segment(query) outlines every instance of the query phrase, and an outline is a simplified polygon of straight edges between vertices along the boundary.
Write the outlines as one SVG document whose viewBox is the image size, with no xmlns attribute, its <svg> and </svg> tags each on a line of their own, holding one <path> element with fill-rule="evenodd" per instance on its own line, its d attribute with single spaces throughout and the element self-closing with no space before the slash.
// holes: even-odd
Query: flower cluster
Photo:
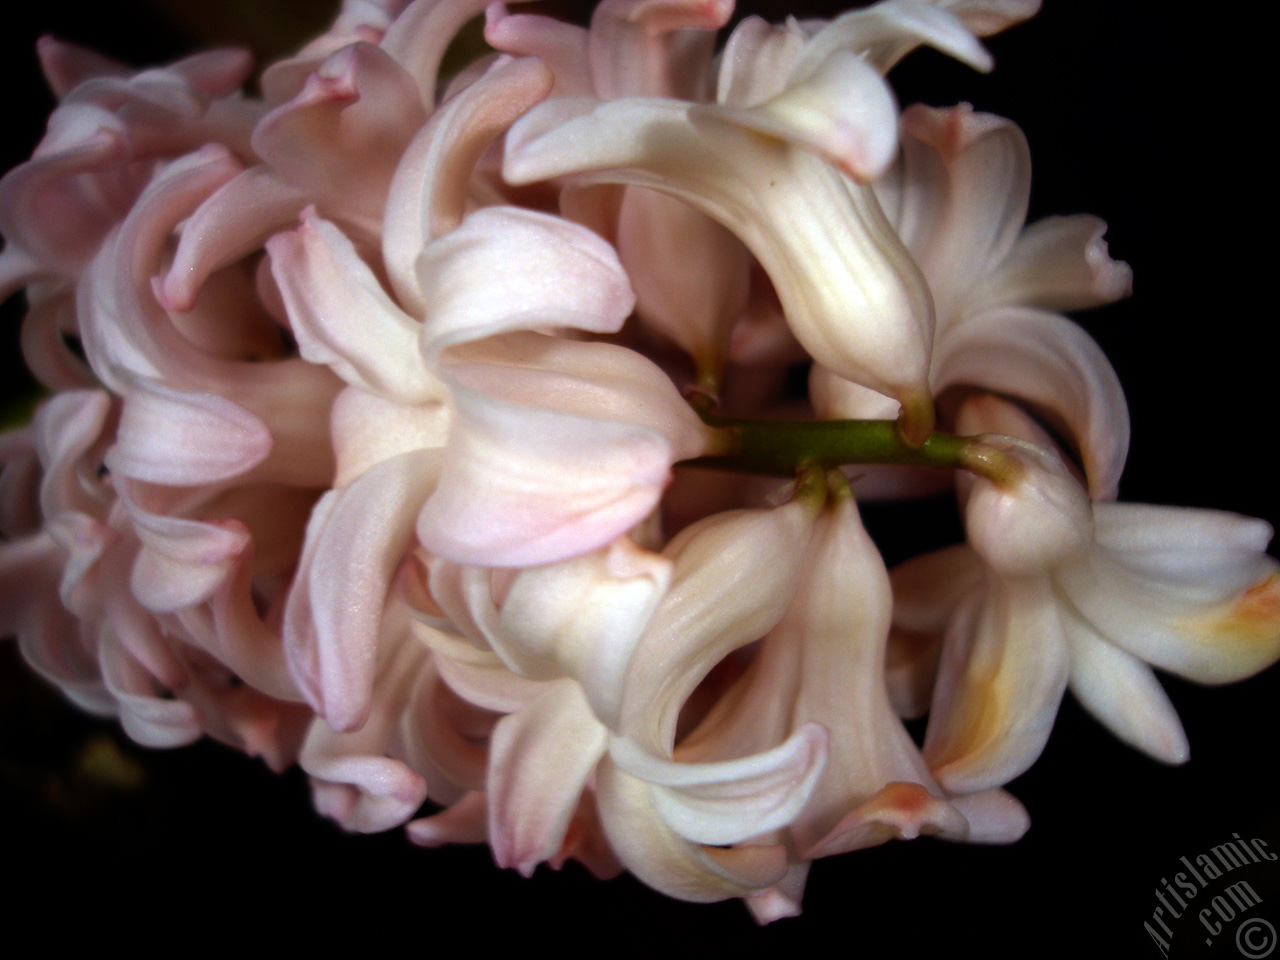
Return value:
<svg viewBox="0 0 1280 960">
<path fill-rule="evenodd" d="M 603 0 L 584 27 L 478 0 L 347 0 L 330 30 L 261 75 L 261 97 L 243 96 L 248 58 L 223 50 L 140 73 L 48 38 L 39 53 L 59 102 L 33 158 L 0 180 L 0 297 L 25 290 L 24 357 L 49 393 L 29 426 L 0 436 L 0 633 L 15 635 L 26 661 L 85 710 L 117 718 L 138 743 L 168 748 L 209 736 L 311 777 L 317 808 L 355 832 L 405 828 L 420 845 L 488 841 L 499 864 L 525 872 L 576 858 L 601 877 L 624 870 L 686 901 L 742 898 L 761 922 L 797 913 L 812 860 L 919 834 L 984 843 L 1012 842 L 1028 829 L 1027 811 L 1003 788 L 1041 754 L 1067 686 L 1117 736 L 1166 763 L 1186 760 L 1187 739 L 1152 667 L 1211 684 L 1243 679 L 1280 658 L 1280 576 L 1266 523 L 1225 513 L 1115 503 L 1130 435 L 1124 394 L 1100 348 L 1064 314 L 1125 297 L 1131 273 L 1106 253 L 1103 222 L 1085 214 L 1026 222 L 1031 160 L 1018 127 L 969 107 L 900 109 L 883 76 L 916 46 L 929 45 L 981 71 L 992 66 L 980 39 L 1034 15 L 1038 0 L 887 0 L 827 21 L 742 19 L 717 46 L 733 0 Z M 955 490 L 967 541 L 888 570 L 861 522 L 857 503 L 951 491 Z M 489 53 L 447 79 L 439 66 L 456 32 L 482 12 Z M 920 746 L 901 721 L 929 714 Z"/>
</svg>

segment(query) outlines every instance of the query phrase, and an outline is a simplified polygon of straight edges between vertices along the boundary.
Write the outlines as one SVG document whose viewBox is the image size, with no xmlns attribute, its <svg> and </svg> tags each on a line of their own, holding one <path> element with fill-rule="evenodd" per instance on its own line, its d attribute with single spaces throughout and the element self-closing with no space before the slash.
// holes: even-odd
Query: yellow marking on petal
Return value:
<svg viewBox="0 0 1280 960">
<path fill-rule="evenodd" d="M 1008 728 L 1008 713 L 1005 694 L 998 682 L 1000 678 L 996 670 L 979 675 L 965 677 L 963 699 L 954 728 L 936 751 L 930 751 L 930 763 L 937 775 L 941 775 L 945 769 L 971 762 L 997 742 Z"/>
<path fill-rule="evenodd" d="M 1186 619 L 1176 626 L 1208 644 L 1222 649 L 1223 655 L 1235 659 L 1232 664 L 1223 664 L 1222 681 L 1233 680 L 1250 675 L 1280 658 L 1280 574 L 1273 573 L 1206 615 Z"/>
</svg>

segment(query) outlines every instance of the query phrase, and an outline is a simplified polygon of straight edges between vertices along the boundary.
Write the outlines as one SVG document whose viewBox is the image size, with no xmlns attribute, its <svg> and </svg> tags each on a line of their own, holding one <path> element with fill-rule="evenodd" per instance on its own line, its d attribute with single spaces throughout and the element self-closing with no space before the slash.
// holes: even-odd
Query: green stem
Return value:
<svg viewBox="0 0 1280 960">
<path fill-rule="evenodd" d="M 938 432 L 931 433 L 922 445 L 912 446 L 904 441 L 898 423 L 892 420 L 838 420 L 793 422 L 731 419 L 703 413 L 703 420 L 721 434 L 716 454 L 683 461 L 684 465 L 793 478 L 804 467 L 817 466 L 829 469 L 852 464 L 891 464 L 948 469 L 965 469 L 1003 485 L 1014 481 L 1021 471 L 1017 463 L 997 449 L 977 439 Z"/>
</svg>

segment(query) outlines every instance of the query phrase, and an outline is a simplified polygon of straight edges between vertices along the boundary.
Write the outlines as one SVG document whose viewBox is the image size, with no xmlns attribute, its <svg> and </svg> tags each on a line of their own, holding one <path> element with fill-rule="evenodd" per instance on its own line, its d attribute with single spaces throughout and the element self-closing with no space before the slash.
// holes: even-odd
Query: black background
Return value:
<svg viewBox="0 0 1280 960">
<path fill-rule="evenodd" d="M 822 861 L 812 871 L 804 917 L 757 929 L 740 904 L 690 905 L 667 900 L 628 878 L 599 884 L 574 865 L 527 880 L 495 869 L 485 848 L 419 851 L 398 835 L 348 836 L 312 814 L 304 780 L 296 771 L 282 778 L 214 743 L 160 753 L 131 746 L 113 727 L 82 718 L 26 673 L 8 644 L 0 648 L 0 837 L 4 874 L 21 889 L 0 902 L 10 930 L 37 929 L 60 944 L 74 938 L 145 943 L 157 950 L 198 940 L 295 948 L 354 932 L 369 950 L 477 951 L 552 949 L 572 956 L 693 956 L 712 950 L 752 957 L 820 948 L 835 957 L 934 957 L 968 950 L 991 958 L 1051 956 L 1157 957 L 1142 925 L 1152 915 L 1159 878 L 1234 833 L 1267 838 L 1280 851 L 1280 804 L 1273 789 L 1280 671 L 1216 690 L 1167 679 L 1190 738 L 1193 759 L 1182 768 L 1165 768 L 1115 741 L 1068 699 L 1043 758 L 1011 787 L 1030 810 L 1034 826 L 1022 842 L 1008 848 L 977 848 L 920 840 Z M 893 74 L 902 101 L 946 105 L 962 100 L 1015 119 L 1030 137 L 1034 166 L 1032 216 L 1086 211 L 1107 219 L 1112 253 L 1135 268 L 1134 298 L 1079 318 L 1107 351 L 1129 395 L 1135 435 L 1121 499 L 1228 509 L 1276 521 L 1280 516 L 1273 475 L 1275 356 L 1273 155 L 1261 142 L 1272 116 L 1263 73 L 1275 56 L 1245 23 L 1217 24 L 1210 11 L 1176 20 L 1165 5 L 1097 0 L 1050 0 L 1037 19 L 990 41 L 997 71 L 980 77 L 929 52 L 916 54 Z M 258 51 L 276 54 L 323 19 L 327 5 L 305 2 L 174 4 L 100 0 L 38 6 L 0 33 L 5 104 L 2 170 L 24 159 L 40 136 L 51 101 L 38 76 L 32 41 L 47 30 L 139 65 L 162 62 L 214 40 L 250 37 Z M 115 745 L 136 768 L 134 785 L 106 786 L 86 758 Z M 1256 910 L 1280 923 L 1280 863 L 1259 890 L 1276 892 Z M 21 389 L 12 345 L 0 352 L 6 394 Z M 16 302 L 5 308 L 4 343 L 16 343 Z M 1205 933 L 1178 927 L 1173 957 Z M 775 3 L 749 7 L 776 18 L 789 8 Z M 1211 955 L 1236 956 L 1226 934 Z M 830 14 L 840 7 L 806 5 L 804 15 Z"/>
</svg>

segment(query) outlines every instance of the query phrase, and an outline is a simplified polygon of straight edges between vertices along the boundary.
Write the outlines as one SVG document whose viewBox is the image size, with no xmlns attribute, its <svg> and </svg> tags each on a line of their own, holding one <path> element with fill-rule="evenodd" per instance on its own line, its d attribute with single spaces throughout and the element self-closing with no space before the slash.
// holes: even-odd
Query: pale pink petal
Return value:
<svg viewBox="0 0 1280 960">
<path fill-rule="evenodd" d="M 212 145 L 172 162 L 155 178 L 80 284 L 78 309 L 82 319 L 83 346 L 95 373 L 116 392 L 135 395 L 140 414 L 155 415 L 158 403 L 185 405 L 209 427 L 227 431 L 240 446 L 221 458 L 244 464 L 263 451 L 251 420 L 268 433 L 270 458 L 259 458 L 255 479 L 305 486 L 327 486 L 334 464 L 328 438 L 328 409 L 341 383 L 330 371 L 297 358 L 268 362 L 223 359 L 200 348 L 183 334 L 152 291 L 169 253 L 173 231 L 210 195 L 234 176 L 240 165 L 224 148 Z M 146 447 L 146 436 L 132 437 Z M 165 382 L 147 385 L 154 378 Z"/>
<path fill-rule="evenodd" d="M 633 652 L 670 583 L 671 563 L 666 557 L 640 549 L 624 537 L 599 550 L 563 562 L 522 569 L 513 580 L 500 606 L 494 603 L 492 586 L 469 592 L 469 614 L 495 651 L 513 671 L 531 679 L 550 680 L 571 676 L 583 687 L 587 700 L 600 716 L 615 716 L 624 692 L 625 674 Z"/>
<path fill-rule="evenodd" d="M 1189 745 L 1177 713 L 1150 667 L 1137 658 L 1108 642 L 1087 624 L 1072 614 L 1063 613 L 1071 655 L 1070 688 L 1084 706 L 1117 737 L 1161 761 L 1172 764 L 1184 763 L 1189 757 Z"/>
<path fill-rule="evenodd" d="M 888 637 L 885 668 L 887 692 L 894 711 L 901 719 L 917 719 L 925 715 L 929 710 L 942 647 L 942 634 L 918 634 L 893 626 Z"/>
<path fill-rule="evenodd" d="M 253 590 L 254 561 L 255 553 L 251 543 L 233 565 L 225 579 L 217 585 L 206 604 L 179 610 L 177 616 L 191 643 L 205 650 L 254 691 L 272 699 L 273 703 L 298 704 L 304 699 L 290 673 L 280 634 L 263 623 L 265 614 L 259 612 Z M 272 732 L 270 749 L 280 749 Z"/>
<path fill-rule="evenodd" d="M 673 463 L 706 451 L 711 435 L 659 368 L 635 352 L 609 344 L 576 342 L 532 334 L 514 334 L 449 351 L 444 376 L 453 389 L 456 408 L 438 487 L 418 521 L 419 538 L 428 551 L 458 562 L 515 567 L 550 562 L 596 549 L 640 522 L 657 504 Z"/>
<path fill-rule="evenodd" d="M 177 249 L 159 290 L 162 302 L 168 309 L 178 311 L 191 308 L 201 287 L 210 274 L 260 248 L 269 236 L 293 223 L 311 199 L 302 191 L 282 181 L 274 172 L 262 166 L 255 166 L 241 172 L 211 194 L 191 216 L 182 232 Z"/>
<path fill-rule="evenodd" d="M 774 25 L 755 15 L 743 19 L 731 32 L 721 56 L 717 82 L 716 101 L 724 106 L 750 108 L 781 93 L 808 39 L 807 35 L 793 19 L 782 25 Z"/>
<path fill-rule="evenodd" d="M 422 330 L 422 351 L 432 362 L 449 347 L 505 332 L 566 326 L 601 333 L 617 332 L 636 303 L 625 273 L 612 247 L 588 229 L 557 217 L 513 207 L 489 207 L 471 214 L 460 227 L 428 246 L 417 261 L 418 287 L 428 306 Z"/>
<path fill-rule="evenodd" d="M 1088 496 L 1055 452 L 1015 438 L 987 434 L 983 441 L 1002 453 L 1018 470 L 1016 477 L 999 483 L 976 476 L 963 511 L 968 542 L 994 572 L 1004 577 L 1039 576 L 1084 553 L 1093 544 L 1093 511 Z"/>
<path fill-rule="evenodd" d="M 309 701 L 335 731 L 356 730 L 368 714 L 384 621 L 383 612 L 394 573 L 412 542 L 414 517 L 434 484 L 436 456 L 433 451 L 417 451 L 383 462 L 342 490 L 328 492 L 314 510 L 297 576 L 300 586 L 295 586 L 285 611 L 284 630 L 286 649 L 296 679 Z"/>
<path fill-rule="evenodd" d="M 403 0 L 343 0 L 341 8 L 327 31 L 310 41 L 295 55 L 270 65 L 263 73 L 260 83 L 266 102 L 273 105 L 282 103 L 296 96 L 307 78 L 324 59 L 345 47 L 358 42 L 377 44 L 381 42 L 394 17 L 405 4 Z"/>
<path fill-rule="evenodd" d="M 952 804 L 933 795 L 926 787 L 914 782 L 894 782 L 888 784 L 870 798 L 856 807 L 836 824 L 827 834 L 803 851 L 804 859 L 816 859 L 867 848 L 895 839 L 914 839 L 921 835 L 930 836 L 941 835 L 964 840 L 968 835 L 968 824 L 963 816 Z"/>
<path fill-rule="evenodd" d="M 932 698 L 944 633 L 960 601 L 982 583 L 982 563 L 972 548 L 964 544 L 920 556 L 899 565 L 891 571 L 893 599 L 893 626 L 889 635 L 886 653 L 886 681 L 895 712 L 902 718 L 918 718 L 927 712 Z"/>
<path fill-rule="evenodd" d="M 78 321 L 75 310 L 74 296 L 68 291 L 59 291 L 39 300 L 35 290 L 28 288 L 27 296 L 31 305 L 21 327 L 21 347 L 23 358 L 36 379 L 49 390 L 60 391 L 93 387 L 95 382 L 82 359 L 69 345 L 78 334 Z M 0 279 L 0 297 L 4 296 L 2 279 Z"/>
<path fill-rule="evenodd" d="M 926 832 L 964 833 L 963 820 L 950 809 L 914 744 L 890 707 L 885 682 L 885 645 L 890 619 L 890 588 L 883 562 L 860 522 L 848 489 L 837 488 L 834 501 L 819 520 L 795 596 L 782 620 L 764 640 L 746 674 L 677 750 L 677 758 L 733 755 L 775 737 L 777 727 L 789 730 L 820 723 L 830 730 L 829 760 L 807 803 L 790 824 L 788 833 L 803 852 L 813 847 L 823 856 L 901 836 L 907 838 Z"/>
<path fill-rule="evenodd" d="M 727 23 L 733 11 L 733 0 L 603 0 L 593 11 L 588 38 L 589 59 L 596 90 L 603 99 L 637 95 L 702 99 L 702 86 L 714 43 L 714 32 Z"/>
<path fill-rule="evenodd" d="M 382 49 L 398 62 L 416 82 L 421 102 L 429 109 L 436 103 L 436 88 L 441 61 L 448 47 L 460 29 L 469 21 L 483 12 L 489 0 L 415 0 L 390 24 L 381 43 Z"/>
<path fill-rule="evenodd" d="M 892 592 L 894 601 L 893 618 L 895 625 L 919 633 L 942 633 L 961 599 L 982 583 L 982 565 L 977 555 L 969 545 L 958 545 L 916 557 L 895 567 L 891 573 Z"/>
<path fill-rule="evenodd" d="M 164 70 L 180 77 L 195 90 L 207 98 L 214 99 L 233 96 L 250 77 L 253 70 L 252 54 L 246 49 L 228 48 L 201 52 L 177 61 Z"/>
<path fill-rule="evenodd" d="M 496 863 L 530 876 L 536 865 L 558 854 L 585 784 L 605 749 L 606 729 L 595 719 L 575 680 L 563 679 L 548 684 L 536 700 L 526 708 L 499 721 L 490 740 L 490 758 L 486 790 L 489 802 L 489 837 Z"/>
<path fill-rule="evenodd" d="M 892 709 L 885 684 L 886 646 L 893 606 L 890 582 L 881 557 L 862 524 L 853 497 L 838 489 L 815 533 L 806 572 L 789 613 L 766 643 L 791 645 L 797 688 L 792 723 L 819 722 L 830 726 L 833 745 L 828 766 L 810 802 L 791 829 L 800 845 L 820 844 L 828 854 L 895 837 L 910 838 L 922 832 L 963 833 L 964 826 L 946 804 L 925 763 Z"/>
<path fill-rule="evenodd" d="M 436 847 L 451 843 L 484 843 L 488 838 L 487 815 L 487 799 L 483 793 L 473 790 L 439 813 L 412 821 L 405 827 L 408 837 L 415 844 L 426 847 Z"/>
<path fill-rule="evenodd" d="M 715 221 L 681 201 L 661 193 L 637 187 L 627 188 L 618 215 L 617 238 L 618 254 L 636 292 L 636 314 L 650 326 L 690 353 L 700 371 L 720 369 L 728 352 L 730 333 L 747 306 L 750 282 L 750 254 L 736 237 Z"/>
<path fill-rule="evenodd" d="M 298 763 L 313 779 L 317 807 L 348 830 L 379 833 L 408 821 L 427 797 L 427 784 L 423 777 L 393 754 L 400 720 L 412 691 L 430 677 L 427 652 L 416 644 L 402 641 L 389 647 L 370 685 L 377 688 L 364 722 L 349 732 L 336 731 L 320 717 L 313 722 L 302 749 Z"/>
<path fill-rule="evenodd" d="M 104 459 L 110 470 L 147 482 L 179 486 L 211 483 L 246 473 L 266 458 L 273 448 L 270 431 L 262 421 L 233 402 L 215 394 L 175 390 L 156 382 L 139 381 L 136 388 L 128 393 L 124 404 L 115 444 Z"/>
<path fill-rule="evenodd" d="M 100 646 L 100 661 L 104 682 L 117 703 L 121 723 L 126 733 L 138 743 L 148 747 L 165 748 L 187 745 L 200 738 L 204 731 L 200 712 L 186 701 L 166 697 L 153 678 L 123 646 L 108 639 Z"/>
<path fill-rule="evenodd" d="M 1040 754 L 1048 738 L 1068 677 L 1069 665 L 1066 639 L 1050 584 L 1042 578 L 1007 580 L 991 577 L 983 591 L 970 596 L 957 611 L 947 633 L 923 752 L 939 782 L 952 794 L 974 793 L 1000 786 L 1027 769 Z"/>
<path fill-rule="evenodd" d="M 281 180 L 323 203 L 328 211 L 348 221 L 364 224 L 376 234 L 387 192 L 398 161 L 413 134 L 425 123 L 427 115 L 413 79 L 386 52 L 369 43 L 355 43 L 329 56 L 307 80 L 301 92 L 291 101 L 273 110 L 254 128 L 254 150 Z"/>
<path fill-rule="evenodd" d="M 908 185 L 903 197 L 897 228 L 927 277 L 937 305 L 940 336 L 968 312 L 969 295 L 974 283 L 1002 262 L 1012 250 L 1025 222 L 1030 186 L 1030 154 L 1024 135 L 1013 123 L 991 114 L 976 113 L 966 105 L 944 110 L 917 105 L 905 110 L 902 120 L 902 138 Z"/>
<path fill-rule="evenodd" d="M 882 75 L 910 52 L 920 45 L 928 45 L 982 72 L 991 70 L 993 63 L 990 55 L 962 20 L 946 10 L 943 3 L 929 3 L 916 0 L 886 0 L 863 9 L 853 10 L 836 18 L 816 32 L 795 69 L 795 76 L 804 76 L 836 50 L 847 50 L 862 57 Z"/>
<path fill-rule="evenodd" d="M 693 842 L 721 846 L 740 842 L 788 825 L 808 803 L 827 761 L 828 737 L 826 729 L 817 723 L 802 724 L 787 740 L 770 750 L 732 760 L 699 763 L 666 760 L 650 755 L 623 737 L 610 740 L 610 755 L 619 768 L 653 785 L 650 793 L 653 804 L 666 823 L 679 835 Z"/>
<path fill-rule="evenodd" d="M 335 225 L 318 217 L 312 207 L 304 213 L 300 230 L 275 235 L 267 244 L 275 276 L 290 317 L 290 325 L 303 357 L 312 363 L 329 365 L 348 383 L 408 404 L 444 399 L 446 390 L 427 369 L 417 350 L 420 324 L 401 310 L 385 292 L 371 269 L 362 261 L 351 242 Z"/>
<path fill-rule="evenodd" d="M 58 586 L 65 560 L 65 552 L 46 534 L 38 534 L 24 539 L 0 544 L 0 634 L 16 637 L 23 660 L 82 709 L 99 716 L 110 716 L 116 714 L 116 702 L 103 683 L 94 641 L 91 635 L 60 600 Z"/>
<path fill-rule="evenodd" d="M 345 828 L 356 832 L 373 833 L 395 828 L 412 816 L 426 798 L 426 790 L 420 779 L 400 761 L 381 756 L 357 756 L 332 759 L 321 754 L 321 749 L 336 752 L 339 748 L 327 744 L 316 735 L 317 725 L 304 748 L 303 765 L 314 770 L 313 790 L 317 812 L 336 821 Z"/>
<path fill-rule="evenodd" d="M 1079 562 L 1060 569 L 1056 581 L 1076 612 L 1106 639 L 1150 664 L 1205 683 L 1224 683 L 1250 676 L 1280 657 L 1280 564 L 1260 551 L 1272 531 L 1264 522 L 1219 512 L 1099 504 L 1096 509 L 1100 545 Z"/>
<path fill-rule="evenodd" d="M 622 771 L 606 757 L 597 768 L 596 783 L 601 819 L 610 844 L 624 865 L 646 884 L 673 897 L 693 902 L 710 902 L 749 895 L 777 884 L 788 871 L 786 856 L 783 846 L 747 846 L 725 849 L 694 844 L 682 838 L 668 827 L 656 808 L 649 784 Z"/>
<path fill-rule="evenodd" d="M 973 794 L 951 798 L 951 803 L 967 820 L 969 827 L 966 842 L 988 844 L 1009 844 L 1021 839 L 1030 826 L 1030 818 L 1025 808 L 1015 797 L 1000 788 Z"/>
<path fill-rule="evenodd" d="M 1020 399 L 1042 414 L 1051 425 L 1063 430 L 1079 449 L 1093 499 L 1114 498 L 1128 449 L 1130 423 L 1123 392 L 1114 371 L 1099 347 L 1081 328 L 1060 315 L 1029 309 L 1005 307 L 972 317 L 939 338 L 930 380 L 937 392 L 954 385 L 970 385 Z"/>
<path fill-rule="evenodd" d="M 816 361 L 809 376 L 810 399 L 817 419 L 893 419 L 897 417 L 900 407 L 898 401 L 834 374 Z"/>
<path fill-rule="evenodd" d="M 204 602 L 223 584 L 249 544 L 249 533 L 238 520 L 224 520 L 212 523 L 150 513 L 135 503 L 128 503 L 134 529 L 143 544 L 132 569 L 131 584 L 134 594 L 143 606 L 154 613 L 168 613 Z"/>
<path fill-rule="evenodd" d="M 629 673 L 620 717 L 602 719 L 648 754 L 659 758 L 671 756 L 680 709 L 713 667 L 733 651 L 766 635 L 780 621 L 796 589 L 817 509 L 807 493 L 776 509 L 722 512 L 687 528 L 668 545 L 665 553 L 675 561 L 672 585 L 636 652 Z M 789 731 L 745 751 L 750 752 L 776 745 Z"/>
<path fill-rule="evenodd" d="M 44 520 L 39 500 L 39 494 L 43 471 L 36 452 L 33 425 L 29 425 L 0 432 L 0 543 L 16 540 L 39 531 Z"/>
<path fill-rule="evenodd" d="M 205 199 L 234 177 L 242 166 L 222 147 L 211 145 L 171 163 L 148 186 L 80 284 L 78 308 L 81 317 L 83 345 L 94 372 L 111 388 L 123 393 L 131 375 L 166 376 L 190 383 L 218 363 L 180 334 L 153 295 L 152 283 L 163 267 L 174 229 L 193 213 Z"/>
<path fill-rule="evenodd" d="M 1041 0 L 938 0 L 938 5 L 956 16 L 978 36 L 987 36 L 998 33 L 1035 15 L 1040 10 Z"/>
<path fill-rule="evenodd" d="M 20 251 L 25 274 L 34 268 L 73 277 L 98 248 L 107 233 L 124 216 L 134 196 L 121 197 L 93 190 L 95 173 L 124 164 L 129 152 L 120 120 L 103 110 L 84 107 L 54 113 L 46 143 L 55 136 L 62 143 L 0 177 L 0 232 L 6 239 L 10 270 L 14 270 L 13 251 Z"/>
<path fill-rule="evenodd" d="M 381 462 L 412 451 L 444 447 L 452 414 L 447 403 L 439 402 L 417 405 L 402 404 L 353 387 L 339 393 L 332 410 L 332 442 L 337 461 L 337 469 L 333 481 L 334 488 L 344 487 Z"/>
<path fill-rule="evenodd" d="M 815 152 L 861 183 L 882 175 L 897 154 L 898 140 L 896 102 L 880 75 L 860 57 L 846 50 L 836 49 L 806 72 L 802 82 L 790 84 L 773 96 L 748 108 L 721 107 L 711 108 L 712 114 Z"/>
<path fill-rule="evenodd" d="M 51 268 L 41 263 L 32 255 L 9 243 L 0 254 L 0 302 L 6 300 L 21 289 L 54 273 Z"/>
<path fill-rule="evenodd" d="M 467 791 L 483 789 L 486 781 L 487 755 L 486 741 L 491 737 L 497 717 L 458 696 L 442 679 L 434 666 L 440 662 L 438 656 L 429 656 L 422 675 L 417 682 L 407 709 L 401 719 L 400 732 L 405 754 L 413 760 L 414 768 L 428 779 L 429 795 L 438 802 L 451 803 L 461 798 Z M 405 638 L 399 646 L 424 648 Z"/>
<path fill-rule="evenodd" d="M 413 623 L 414 635 L 431 649 L 440 677 L 462 699 L 480 708 L 501 714 L 512 714 L 525 709 L 541 695 L 545 685 L 538 681 L 530 680 L 513 673 L 494 652 L 482 649 L 424 623 Z M 433 569 L 433 588 L 438 582 L 437 569 Z M 453 566 L 453 572 L 465 569 Z M 488 588 L 487 582 L 481 585 Z"/>
<path fill-rule="evenodd" d="M 36 48 L 43 73 L 55 95 L 60 99 L 82 82 L 97 76 L 127 77 L 131 71 L 128 67 L 98 53 L 73 43 L 62 41 L 48 34 L 37 39 Z"/>
<path fill-rule="evenodd" d="M 515 119 L 548 94 L 553 80 L 546 66 L 533 57 L 512 61 L 502 58 L 464 90 L 440 106 L 407 147 L 389 187 L 382 237 L 383 256 L 391 286 L 400 302 L 416 316 L 423 316 L 427 304 L 419 287 L 418 258 L 429 240 L 443 236 L 460 225 L 465 215 L 475 168 L 484 153 Z"/>
<path fill-rule="evenodd" d="M 494 2 L 485 8 L 485 40 L 494 49 L 519 57 L 536 57 L 548 66 L 555 78 L 554 96 L 589 96 L 595 93 L 588 58 L 588 33 L 583 27 L 560 21 L 548 16 L 510 13 L 504 3 Z"/>
<path fill-rule="evenodd" d="M 112 411 L 111 397 L 103 391 L 80 390 L 59 393 L 40 406 L 34 417 L 34 449 L 44 474 L 39 486 L 39 506 L 44 518 L 51 519 L 64 511 L 75 511 L 101 517 L 111 497 L 96 474 L 100 465 L 98 457 L 91 454 L 96 450 L 100 457 L 103 443 L 108 441 L 108 419 Z"/>
<path fill-rule="evenodd" d="M 786 874 L 778 883 L 746 898 L 745 902 L 757 923 L 764 925 L 782 919 L 801 916 L 802 909 L 801 904 L 810 866 L 808 861 L 790 865 Z"/>
<path fill-rule="evenodd" d="M 1029 306 L 1058 311 L 1072 311 L 1108 304 L 1129 295 L 1132 289 L 1132 272 L 1127 263 L 1111 260 L 1103 236 L 1107 225 L 1097 217 L 1080 214 L 1044 218 L 1024 229 L 1007 258 L 974 290 L 974 299 L 985 307 L 1007 304 Z"/>
<path fill-rule="evenodd" d="M 549 861 L 553 868 L 559 870 L 570 859 L 579 860 L 597 879 L 606 880 L 619 876 L 625 869 L 614 853 L 608 842 L 601 824 L 593 791 L 584 794 L 569 826 L 563 846 L 556 856 Z"/>
<path fill-rule="evenodd" d="M 584 175 L 580 183 L 617 182 L 652 187 L 679 197 L 727 226 L 752 250 L 773 282 L 793 332 L 808 351 L 841 376 L 898 398 L 909 408 L 912 435 L 928 431 L 933 419 L 925 379 L 933 325 L 932 304 L 922 276 L 890 227 L 870 189 L 858 187 L 812 153 L 744 126 L 742 114 L 753 113 L 761 125 L 777 128 L 778 115 L 661 100 L 634 98 L 605 104 L 568 120 L 582 105 L 536 107 L 511 129 L 504 172 L 509 182 L 524 183 L 572 173 Z"/>
<path fill-rule="evenodd" d="M 59 592 L 65 606 L 82 619 L 91 619 L 100 614 L 100 598 L 97 594 L 97 565 L 108 548 L 119 541 L 118 533 L 105 523 L 84 514 L 72 511 L 64 511 L 46 521 L 45 530 L 64 552 Z"/>
</svg>

